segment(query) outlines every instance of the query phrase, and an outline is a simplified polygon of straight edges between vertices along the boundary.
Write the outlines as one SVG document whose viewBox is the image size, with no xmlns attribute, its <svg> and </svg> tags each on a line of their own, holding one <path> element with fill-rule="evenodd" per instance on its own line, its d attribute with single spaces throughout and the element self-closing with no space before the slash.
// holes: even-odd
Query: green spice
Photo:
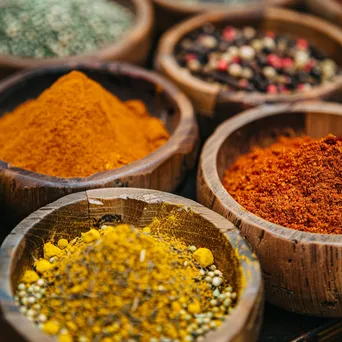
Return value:
<svg viewBox="0 0 342 342">
<path fill-rule="evenodd" d="M 101 0 L 2 0 L 0 4 L 0 54 L 24 57 L 44 58 L 49 57 L 59 57 L 75 55 L 90 52 L 116 41 L 121 38 L 123 34 L 133 26 L 134 16 L 129 10 L 113 1 Z"/>
<path fill-rule="evenodd" d="M 162 222 L 156 218 L 150 226 L 140 230 L 132 226 L 121 224 L 115 227 L 103 226 L 99 229 L 92 229 L 70 242 L 59 240 L 54 244 L 49 242 L 44 245 L 44 258 L 37 260 L 33 270 L 27 270 L 17 288 L 16 300 L 20 307 L 20 311 L 41 328 L 45 333 L 58 336 L 60 342 L 85 341 L 83 342 L 98 341 L 104 342 L 123 341 L 157 342 L 162 341 L 199 341 L 206 333 L 219 327 L 224 319 L 231 313 L 236 302 L 237 295 L 214 263 L 212 252 L 207 248 L 188 246 L 175 238 L 152 233 Z M 170 215 L 166 220 L 175 222 L 175 215 Z M 54 262 L 49 261 L 53 256 Z"/>
</svg>

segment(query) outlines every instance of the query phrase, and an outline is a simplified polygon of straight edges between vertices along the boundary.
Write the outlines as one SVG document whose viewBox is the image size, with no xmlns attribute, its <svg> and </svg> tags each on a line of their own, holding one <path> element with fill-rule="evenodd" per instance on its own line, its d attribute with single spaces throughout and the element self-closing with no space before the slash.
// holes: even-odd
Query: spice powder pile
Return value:
<svg viewBox="0 0 342 342">
<path fill-rule="evenodd" d="M 0 5 L 0 55 L 11 55 L 20 57 L 39 58 L 62 57 L 93 52 L 122 38 L 123 34 L 133 26 L 134 20 L 134 14 L 116 1 L 100 0 L 95 1 L 91 0 L 1 0 Z"/>
<path fill-rule="evenodd" d="M 14 166 L 28 170 L 48 175 L 67 178 L 76 177 L 86 177 L 98 172 L 118 168 L 144 157 L 154 151 L 168 140 L 169 135 L 161 120 L 150 115 L 142 101 L 132 100 L 124 102 L 79 71 L 74 71 L 57 80 L 50 88 L 46 90 L 36 99 L 28 101 L 18 107 L 12 112 L 0 118 L 0 159 Z"/>
<path fill-rule="evenodd" d="M 56 245 L 50 242 L 44 244 L 44 258 L 37 259 L 33 269 L 25 272 L 18 287 L 15 299 L 20 306 L 20 310 L 45 333 L 58 336 L 59 342 L 85 342 L 98 341 L 102 342 L 125 341 L 158 342 L 181 341 L 200 341 L 204 334 L 219 327 L 227 315 L 231 313 L 236 302 L 237 295 L 214 264 L 214 257 L 209 249 L 185 245 L 177 239 L 152 233 L 159 224 L 159 218 L 141 230 L 123 223 L 117 226 L 103 226 L 99 229 L 92 229 L 70 242 L 64 239 L 59 240 Z M 174 215 L 163 219 L 174 221 Z"/>
<path fill-rule="evenodd" d="M 263 149 L 256 147 L 248 154 L 240 157 L 235 162 L 226 172 L 223 185 L 236 201 L 251 212 L 271 222 L 287 227 L 307 232 L 327 234 L 342 234 L 342 142 L 331 134 L 322 139 L 318 140 L 308 137 L 287 138 L 282 136 L 278 142 L 267 148 Z"/>
</svg>

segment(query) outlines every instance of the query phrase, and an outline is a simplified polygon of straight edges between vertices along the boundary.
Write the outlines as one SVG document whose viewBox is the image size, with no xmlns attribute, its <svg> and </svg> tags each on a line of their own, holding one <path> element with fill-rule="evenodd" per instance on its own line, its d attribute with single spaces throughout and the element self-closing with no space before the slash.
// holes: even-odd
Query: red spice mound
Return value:
<svg viewBox="0 0 342 342">
<path fill-rule="evenodd" d="M 342 234 L 342 142 L 331 134 L 321 140 L 315 140 L 309 137 L 289 138 L 281 137 L 276 143 L 265 149 L 254 147 L 250 153 L 239 157 L 236 161 L 226 172 L 224 180 L 224 186 L 237 202 L 253 213 L 271 222 L 290 228 L 314 233 L 331 234 Z"/>
</svg>

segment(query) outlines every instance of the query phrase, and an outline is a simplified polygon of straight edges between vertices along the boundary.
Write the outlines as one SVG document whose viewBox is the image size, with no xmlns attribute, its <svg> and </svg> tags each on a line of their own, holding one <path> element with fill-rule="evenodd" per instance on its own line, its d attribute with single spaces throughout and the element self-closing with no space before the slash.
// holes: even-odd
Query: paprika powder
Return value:
<svg viewBox="0 0 342 342">
<path fill-rule="evenodd" d="M 223 184 L 227 190 L 236 201 L 251 212 L 271 222 L 290 228 L 307 232 L 327 234 L 342 234 L 342 142 L 336 137 L 331 134 L 319 141 L 309 137 L 301 137 L 291 138 L 281 137 L 276 143 L 265 149 L 254 147 L 250 153 L 241 156 L 226 171 Z"/>
</svg>

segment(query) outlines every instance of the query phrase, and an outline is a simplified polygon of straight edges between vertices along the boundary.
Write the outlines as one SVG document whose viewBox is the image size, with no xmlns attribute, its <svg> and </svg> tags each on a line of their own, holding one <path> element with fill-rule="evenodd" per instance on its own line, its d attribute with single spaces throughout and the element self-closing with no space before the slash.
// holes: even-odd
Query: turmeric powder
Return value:
<svg viewBox="0 0 342 342">
<path fill-rule="evenodd" d="M 166 222 L 175 221 L 175 217 L 172 213 L 163 220 L 156 219 L 147 227 L 141 229 L 125 224 L 115 226 L 104 226 L 99 229 L 93 228 L 71 241 L 59 254 L 51 269 L 46 269 L 36 283 L 32 284 L 24 277 L 18 287 L 18 297 L 22 306 L 20 310 L 39 326 L 45 333 L 58 336 L 59 341 L 128 341 L 133 340 L 145 342 L 168 340 L 193 341 L 200 340 L 206 333 L 219 327 L 224 319 L 231 313 L 236 302 L 237 295 L 214 264 L 214 258 L 206 262 L 205 268 L 194 258 L 195 246 L 188 247 L 181 241 L 169 235 L 165 236 L 158 233 L 158 227 Z M 29 299 L 24 301 L 27 292 Z M 96 239 L 88 238 L 96 235 Z"/>
<path fill-rule="evenodd" d="M 37 99 L 29 100 L 0 119 L 0 159 L 16 167 L 48 175 L 67 178 L 74 177 L 86 177 L 101 171 L 118 168 L 144 157 L 163 145 L 169 139 L 169 134 L 161 121 L 149 115 L 145 106 L 141 101 L 135 100 L 123 102 L 96 82 L 90 79 L 81 72 L 74 71 L 58 79 L 51 87 L 43 92 Z"/>
</svg>

